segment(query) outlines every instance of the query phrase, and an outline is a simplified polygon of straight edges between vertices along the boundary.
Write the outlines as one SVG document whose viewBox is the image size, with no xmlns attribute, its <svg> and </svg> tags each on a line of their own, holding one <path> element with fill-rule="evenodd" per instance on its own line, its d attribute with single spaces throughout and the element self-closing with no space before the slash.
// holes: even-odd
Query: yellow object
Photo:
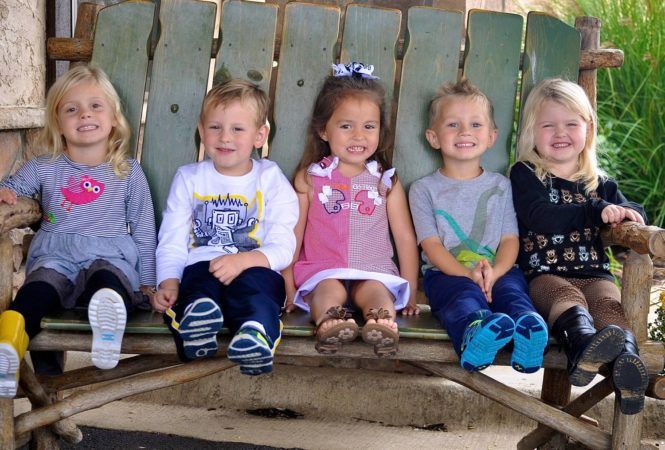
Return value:
<svg viewBox="0 0 665 450">
<path fill-rule="evenodd" d="M 25 331 L 25 322 L 23 316 L 15 311 L 9 310 L 0 314 L 0 398 L 13 398 L 16 394 L 18 383 L 19 369 L 20 363 L 24 356 L 28 346 L 29 338 Z"/>
</svg>

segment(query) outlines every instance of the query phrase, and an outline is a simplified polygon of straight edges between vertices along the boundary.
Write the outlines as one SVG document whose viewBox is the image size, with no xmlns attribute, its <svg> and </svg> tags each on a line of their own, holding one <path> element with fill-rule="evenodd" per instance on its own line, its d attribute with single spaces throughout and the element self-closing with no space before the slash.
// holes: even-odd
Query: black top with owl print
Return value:
<svg viewBox="0 0 665 450">
<path fill-rule="evenodd" d="M 599 277 L 611 279 L 609 262 L 600 237 L 600 228 L 603 224 L 601 217 L 602 209 L 613 204 L 633 209 L 646 218 L 644 210 L 640 205 L 626 200 L 614 180 L 600 177 L 598 188 L 589 193 L 585 192 L 583 183 L 570 181 L 550 175 L 543 181 L 537 178 L 533 166 L 528 163 L 518 162 L 512 167 L 510 175 L 514 204 L 518 220 L 520 238 L 519 265 L 529 280 L 540 274 L 552 274 L 570 277 L 586 278 Z"/>
</svg>

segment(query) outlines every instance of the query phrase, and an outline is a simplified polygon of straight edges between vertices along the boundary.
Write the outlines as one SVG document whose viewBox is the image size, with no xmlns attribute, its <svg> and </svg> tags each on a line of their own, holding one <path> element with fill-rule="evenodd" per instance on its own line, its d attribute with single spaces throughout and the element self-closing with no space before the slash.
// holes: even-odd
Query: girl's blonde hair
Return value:
<svg viewBox="0 0 665 450">
<path fill-rule="evenodd" d="M 122 178 L 129 173 L 130 167 L 128 156 L 131 131 L 128 123 L 122 112 L 121 101 L 115 89 L 105 73 L 100 68 L 89 66 L 78 66 L 71 69 L 58 79 L 49 90 L 46 101 L 46 123 L 42 131 L 40 141 L 42 146 L 50 151 L 54 158 L 64 153 L 66 148 L 66 141 L 58 125 L 58 108 L 62 99 L 69 90 L 82 83 L 89 82 L 96 84 L 101 90 L 112 105 L 115 118 L 117 125 L 112 128 L 108 141 L 107 161 L 111 164 L 116 175 Z"/>
<path fill-rule="evenodd" d="M 596 147 L 597 124 L 594 110 L 583 88 L 573 82 L 557 78 L 543 80 L 535 86 L 528 96 L 522 111 L 522 118 L 517 147 L 517 160 L 529 162 L 534 165 L 536 176 L 543 182 L 548 174 L 546 162 L 538 153 L 535 143 L 537 117 L 545 101 L 550 100 L 558 103 L 569 110 L 581 116 L 587 124 L 587 132 L 585 145 L 578 157 L 578 170 L 572 175 L 572 181 L 583 182 L 587 194 L 597 188 L 599 176 L 605 177 L 604 172 L 598 167 Z"/>
</svg>

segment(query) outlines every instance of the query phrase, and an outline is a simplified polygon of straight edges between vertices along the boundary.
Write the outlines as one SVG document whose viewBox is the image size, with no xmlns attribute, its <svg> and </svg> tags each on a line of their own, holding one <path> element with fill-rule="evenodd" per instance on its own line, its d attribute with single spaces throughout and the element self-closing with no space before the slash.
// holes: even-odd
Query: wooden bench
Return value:
<svg viewBox="0 0 665 450">
<path fill-rule="evenodd" d="M 209 84 L 209 65 L 214 57 L 214 82 L 233 77 L 247 78 L 269 91 L 273 102 L 270 158 L 278 162 L 289 177 L 298 162 L 314 97 L 332 62 L 357 60 L 372 64 L 387 89 L 395 132 L 394 163 L 405 186 L 439 167 L 438 155 L 427 147 L 423 134 L 429 100 L 441 82 L 455 79 L 460 72 L 486 92 L 494 103 L 500 134 L 495 147 L 484 156 L 484 167 L 504 173 L 509 164 L 516 95 L 521 103 L 534 84 L 545 77 L 561 76 L 578 81 L 595 102 L 595 69 L 622 65 L 620 50 L 599 50 L 599 20 L 592 18 L 577 19 L 577 29 L 542 13 L 529 13 L 523 38 L 524 19 L 518 15 L 477 10 L 471 11 L 464 31 L 463 13 L 426 7 L 411 7 L 403 30 L 400 10 L 351 5 L 344 11 L 334 6 L 293 2 L 281 8 L 273 4 L 230 1 L 224 4 L 219 38 L 213 39 L 215 4 L 201 1 L 165 0 L 156 3 L 134 0 L 105 8 L 98 15 L 94 39 L 50 39 L 48 44 L 50 59 L 90 60 L 108 73 L 124 102 L 127 116 L 134 131 L 133 145 L 150 183 L 159 218 L 176 167 L 197 160 L 199 154 L 194 135 L 201 102 Z M 39 379 L 25 362 L 21 368 L 21 391 L 32 400 L 33 410 L 13 418 L 13 401 L 0 400 L 2 422 L 0 448 L 12 448 L 32 438 L 53 443 L 52 431 L 74 442 L 81 434 L 68 416 L 129 396 L 193 380 L 234 367 L 224 356 L 229 336 L 221 332 L 219 356 L 183 365 L 178 362 L 172 338 L 158 314 L 145 312 L 129 317 L 122 353 L 137 355 L 121 361 L 117 368 L 103 372 L 90 366 L 55 377 Z M 571 386 L 567 383 L 565 355 L 553 349 L 546 356 L 542 400 L 529 396 L 480 373 L 471 374 L 461 369 L 451 344 L 425 305 L 421 317 L 398 319 L 402 337 L 399 353 L 392 359 L 416 366 L 435 376 L 450 379 L 535 420 L 542 424 L 520 442 L 520 448 L 534 448 L 559 431 L 592 448 L 638 447 L 640 439 L 642 415 L 623 416 L 616 407 L 612 434 L 576 418 L 613 391 L 608 378 L 569 404 Z M 624 225 L 606 233 L 608 241 L 633 248 L 624 267 L 623 305 L 640 343 L 641 353 L 654 377 L 664 366 L 663 344 L 645 340 L 652 265 L 648 255 L 665 256 L 664 229 Z M 30 350 L 89 351 L 91 338 L 85 314 L 71 311 L 42 321 L 43 331 L 30 342 Z M 36 201 L 21 199 L 16 207 L 0 206 L 0 311 L 11 301 L 12 251 L 9 230 L 35 223 L 41 216 Z M 314 350 L 313 327 L 303 312 L 285 316 L 284 336 L 276 357 L 323 358 Z M 346 346 L 334 358 L 375 359 L 371 347 L 358 343 Z M 509 355 L 502 351 L 495 364 L 509 364 Z M 63 398 L 56 393 L 90 385 Z M 140 125 L 147 90 L 145 127 Z M 661 380 L 655 377 L 656 391 L 662 392 Z M 463 30 L 467 39 L 461 51 Z"/>
</svg>

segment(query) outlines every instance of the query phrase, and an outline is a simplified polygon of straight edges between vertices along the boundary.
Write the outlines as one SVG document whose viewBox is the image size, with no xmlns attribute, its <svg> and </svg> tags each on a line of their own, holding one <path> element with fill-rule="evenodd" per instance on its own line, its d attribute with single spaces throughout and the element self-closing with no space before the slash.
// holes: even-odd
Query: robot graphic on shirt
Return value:
<svg viewBox="0 0 665 450">
<path fill-rule="evenodd" d="M 228 193 L 225 197 L 219 196 L 217 198 L 207 199 L 196 208 L 195 215 L 199 217 L 194 220 L 194 227 L 193 231 L 198 245 L 206 245 L 220 248 L 226 253 L 231 254 L 258 248 L 258 243 L 250 235 L 255 229 L 258 222 L 256 217 L 248 217 L 248 203 L 238 198 L 234 198 Z"/>
</svg>

